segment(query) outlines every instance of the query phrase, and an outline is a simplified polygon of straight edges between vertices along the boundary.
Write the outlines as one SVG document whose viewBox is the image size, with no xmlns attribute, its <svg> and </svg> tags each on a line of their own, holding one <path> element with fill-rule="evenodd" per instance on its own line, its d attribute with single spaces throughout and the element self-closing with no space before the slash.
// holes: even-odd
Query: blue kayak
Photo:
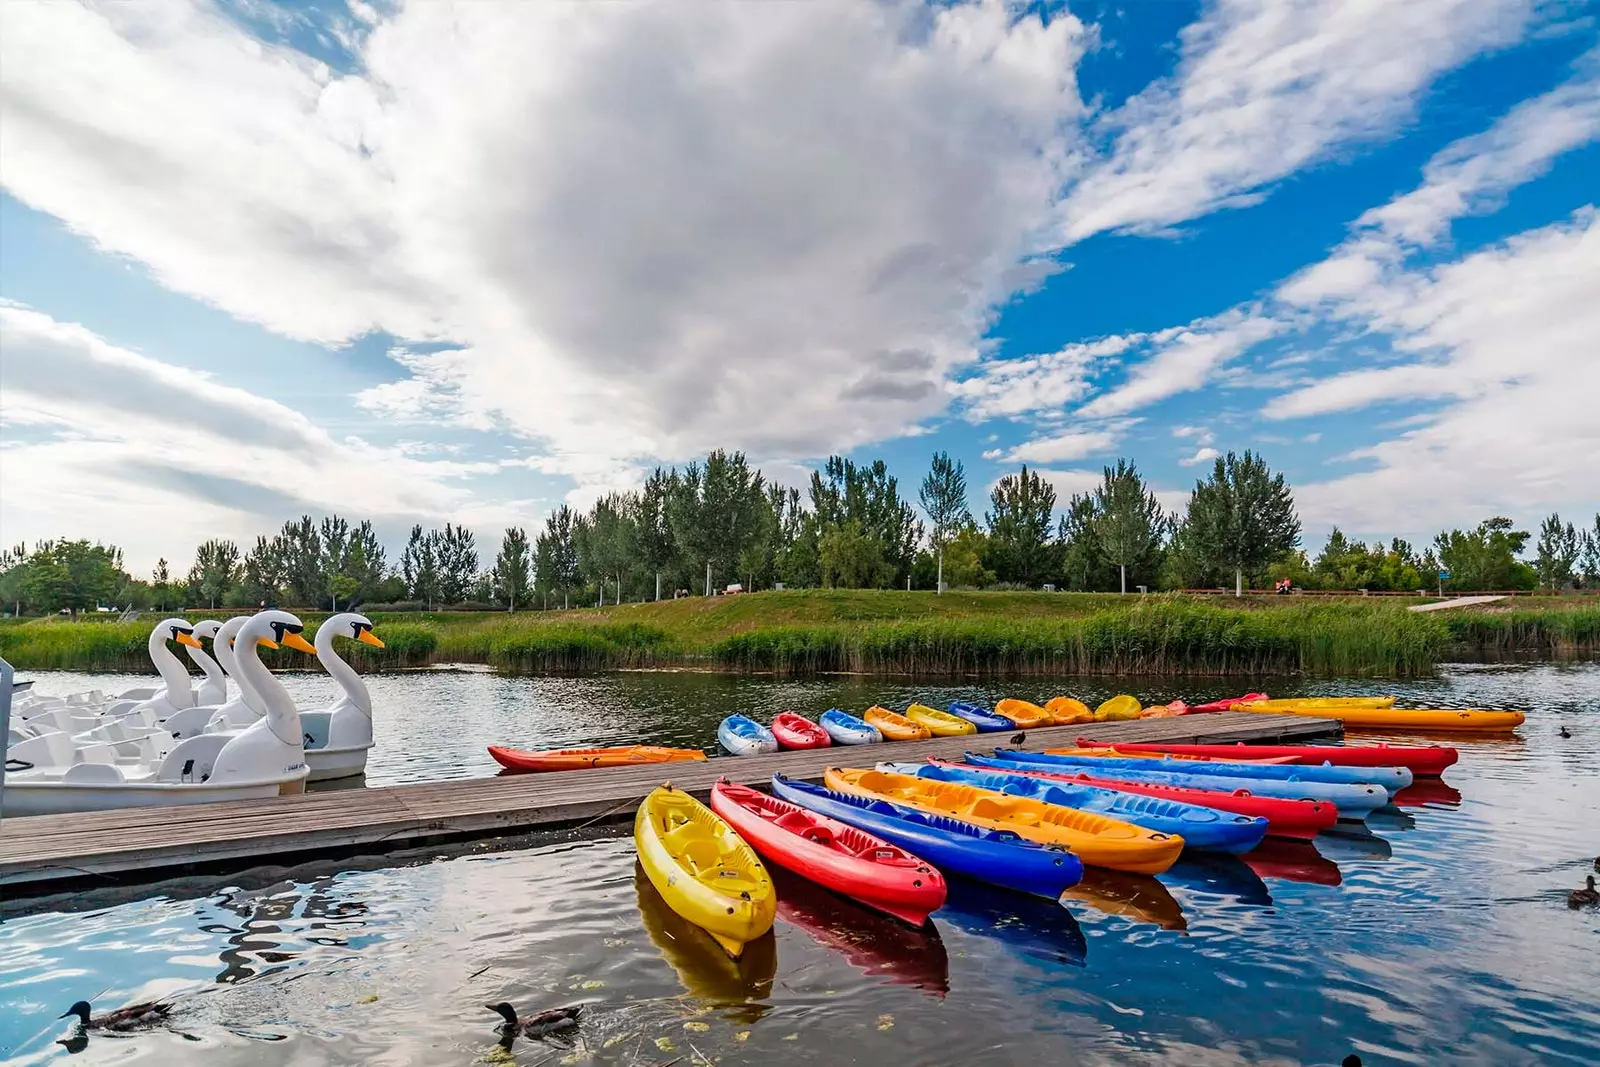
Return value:
<svg viewBox="0 0 1600 1067">
<path fill-rule="evenodd" d="M 729 753 L 739 756 L 779 752 L 779 746 L 775 737 L 767 727 L 746 716 L 735 714 L 727 717 L 720 723 L 717 732 L 719 742 Z"/>
<path fill-rule="evenodd" d="M 819 723 L 835 744 L 846 745 L 857 745 L 883 742 L 884 738 L 878 729 L 861 718 L 837 709 L 829 709 L 818 718 Z"/>
<path fill-rule="evenodd" d="M 1051 758 L 1074 763 L 1093 775 L 1102 766 L 1116 766 L 1130 770 L 1170 770 L 1185 774 L 1240 778 L 1252 778 L 1345 784 L 1378 785 L 1391 795 L 1412 783 L 1413 773 L 1406 767 L 1360 767 L 1336 766 L 1326 763 L 1315 765 L 1266 764 L 1243 761 L 1168 759 L 1120 756 L 1045 755 Z"/>
<path fill-rule="evenodd" d="M 957 874 L 998 887 L 1055 899 L 1083 878 L 1083 865 L 1071 851 L 1024 840 L 1012 832 L 982 828 L 950 818 L 903 809 L 886 802 L 830 790 L 774 774 L 771 791 L 778 798 L 868 831 L 927 861 L 946 874 Z"/>
<path fill-rule="evenodd" d="M 1233 853 L 1245 853 L 1258 845 L 1268 830 L 1267 820 L 1166 799 L 1126 793 L 1085 784 L 1059 782 L 974 767 L 933 764 L 896 763 L 879 765 L 879 769 L 940 781 L 964 784 L 1099 814 L 1170 835 L 1182 837 L 1187 847 L 1199 850 Z"/>
<path fill-rule="evenodd" d="M 1087 768 L 1070 757 L 996 750 L 991 757 L 967 752 L 966 762 L 993 769 L 1020 769 L 1067 775 L 1084 774 L 1096 778 L 1154 784 L 1163 784 L 1227 792 L 1241 790 L 1257 796 L 1321 801 L 1333 804 L 1343 819 L 1364 819 L 1368 813 L 1388 803 L 1387 793 L 1381 786 L 1257 778 L 1243 778 L 1181 773 L 1173 770 L 1151 769 L 1132 770 L 1114 766 Z M 1127 765 L 1137 761 L 1123 760 Z"/>
<path fill-rule="evenodd" d="M 1011 721 L 971 703 L 957 702 L 948 707 L 949 714 L 959 717 L 974 724 L 980 732 L 997 732 L 1014 730 L 1015 726 Z"/>
</svg>

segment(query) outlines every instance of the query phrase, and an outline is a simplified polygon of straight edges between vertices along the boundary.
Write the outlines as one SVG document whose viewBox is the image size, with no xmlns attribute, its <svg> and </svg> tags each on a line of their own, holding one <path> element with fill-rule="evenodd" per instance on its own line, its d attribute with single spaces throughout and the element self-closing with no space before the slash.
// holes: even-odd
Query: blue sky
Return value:
<svg viewBox="0 0 1600 1067">
<path fill-rule="evenodd" d="M 483 537 L 639 481 L 655 462 L 681 463 L 717 446 L 743 449 L 777 480 L 797 485 L 830 452 L 882 458 L 912 487 L 940 447 L 965 461 L 979 513 L 988 485 L 1023 462 L 1046 471 L 1064 500 L 1119 456 L 1132 457 L 1174 507 L 1219 450 L 1257 448 L 1294 483 L 1313 552 L 1334 522 L 1355 535 L 1417 539 L 1500 512 L 1529 527 L 1553 509 L 1579 521 L 1599 507 L 1600 233 L 1600 67 L 1594 4 L 1507 1 L 753 5 L 295 4 L 233 1 L 92 7 L 61 3 L 0 5 L 0 536 L 6 543 L 64 534 L 114 540 L 139 570 L 216 535 L 249 541 L 302 511 L 374 518 L 391 542 L 414 522 L 466 521 Z"/>
</svg>

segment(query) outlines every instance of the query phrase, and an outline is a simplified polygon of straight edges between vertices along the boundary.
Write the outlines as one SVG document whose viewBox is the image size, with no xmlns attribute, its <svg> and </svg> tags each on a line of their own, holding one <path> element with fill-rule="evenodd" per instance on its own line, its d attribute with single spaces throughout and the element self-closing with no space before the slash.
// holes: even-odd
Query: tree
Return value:
<svg viewBox="0 0 1600 1067">
<path fill-rule="evenodd" d="M 439 534 L 435 530 L 425 534 L 421 525 L 414 525 L 401 558 L 401 571 L 407 590 L 407 596 L 414 600 L 422 601 L 430 611 L 439 596 Z"/>
<path fill-rule="evenodd" d="M 1301 529 L 1291 491 L 1282 474 L 1274 475 L 1262 460 L 1247 449 L 1241 458 L 1232 452 L 1216 460 L 1210 479 L 1196 484 L 1189 503 L 1186 524 L 1195 549 L 1216 568 L 1234 571 L 1237 595 L 1242 595 L 1244 572 L 1255 571 L 1298 546 Z"/>
<path fill-rule="evenodd" d="M 1058 553 L 1051 539 L 1056 496 L 1054 488 L 1025 466 L 1019 474 L 1004 476 L 991 492 L 991 510 L 985 516 L 989 541 L 989 564 L 1001 581 L 1036 585 L 1055 573 Z"/>
<path fill-rule="evenodd" d="M 1596 514 L 1592 528 L 1583 534 L 1582 562 L 1583 580 L 1588 587 L 1592 588 L 1600 584 L 1600 514 Z"/>
<path fill-rule="evenodd" d="M 810 490 L 812 512 L 808 520 L 811 529 L 802 536 L 809 543 L 803 551 L 809 552 L 811 543 L 817 545 L 818 559 L 823 535 L 850 522 L 858 523 L 860 536 L 873 540 L 886 568 L 878 572 L 884 585 L 900 585 L 909 574 L 924 530 L 912 506 L 899 497 L 897 482 L 881 459 L 864 466 L 834 455 L 826 461 L 823 471 L 812 474 Z"/>
<path fill-rule="evenodd" d="M 946 452 L 938 451 L 933 454 L 929 472 L 920 488 L 919 499 L 932 524 L 931 539 L 937 559 L 936 589 L 942 593 L 944 584 L 943 571 L 945 545 L 955 531 L 971 520 L 967 499 L 967 489 L 963 465 L 958 461 L 952 461 Z"/>
<path fill-rule="evenodd" d="M 287 521 L 275 539 L 274 550 L 281 568 L 283 583 L 291 603 L 297 606 L 320 606 L 327 586 L 327 576 L 324 566 L 321 537 L 317 525 L 309 515 L 303 515 L 300 521 Z"/>
<path fill-rule="evenodd" d="M 439 534 L 435 549 L 438 562 L 438 575 L 439 597 L 444 604 L 455 604 L 466 600 L 478 573 L 478 561 L 474 535 L 466 527 L 447 524 L 443 532 Z"/>
<path fill-rule="evenodd" d="M 13 617 L 20 617 L 27 583 L 28 554 L 25 542 L 20 542 L 10 549 L 0 551 L 0 604 L 10 605 Z"/>
<path fill-rule="evenodd" d="M 750 468 L 743 453 L 716 450 L 708 454 L 704 466 L 690 463 L 668 503 L 667 516 L 680 551 L 697 565 L 705 566 L 707 574 L 706 594 L 711 594 L 711 576 L 731 574 L 746 545 L 758 532 L 765 485 L 761 473 Z"/>
<path fill-rule="evenodd" d="M 170 567 L 167 559 L 161 556 L 152 571 L 151 590 L 152 606 L 159 610 L 165 610 L 171 597 L 171 580 Z"/>
<path fill-rule="evenodd" d="M 883 546 L 881 540 L 868 535 L 858 520 L 851 519 L 829 528 L 822 534 L 820 542 L 820 560 L 823 585 L 830 588 L 862 588 L 881 587 L 893 579 L 893 568 L 883 557 Z"/>
<path fill-rule="evenodd" d="M 1434 543 L 1440 564 L 1450 572 L 1449 582 L 1453 588 L 1460 590 L 1494 590 L 1534 588 L 1539 578 L 1534 569 L 1516 559 L 1532 535 L 1526 531 L 1516 531 L 1510 518 L 1496 516 L 1481 522 L 1475 530 L 1465 532 L 1458 529 L 1436 535 Z"/>
<path fill-rule="evenodd" d="M 1563 589 L 1572 579 L 1575 568 L 1583 552 L 1583 541 L 1573 523 L 1562 524 L 1559 514 L 1553 512 L 1542 524 L 1536 548 L 1537 557 L 1535 566 L 1541 584 L 1555 590 Z"/>
<path fill-rule="evenodd" d="M 82 540 L 40 541 L 28 557 L 22 578 L 22 598 L 38 609 L 49 611 L 66 609 L 75 613 L 110 600 L 126 579 L 120 549 Z"/>
<path fill-rule="evenodd" d="M 237 545 L 229 540 L 213 539 L 202 543 L 196 551 L 196 558 L 188 576 L 188 582 L 195 595 L 206 602 L 209 608 L 215 609 L 219 601 L 240 579 L 240 555 Z"/>
<path fill-rule="evenodd" d="M 1119 568 L 1121 593 L 1127 593 L 1127 569 L 1133 565 L 1137 573 L 1147 573 L 1152 581 L 1159 566 L 1159 552 L 1167 524 L 1162 507 L 1132 464 L 1119 459 L 1115 468 L 1103 468 L 1103 483 L 1094 493 L 1094 527 L 1099 550 L 1107 562 Z"/>
<path fill-rule="evenodd" d="M 606 581 L 613 576 L 617 580 L 619 601 L 622 573 L 633 557 L 633 502 L 626 494 L 611 493 L 597 500 L 591 512 L 579 523 L 575 539 L 579 552 L 580 572 L 596 581 L 600 588 L 600 600 L 603 607 Z"/>
<path fill-rule="evenodd" d="M 578 555 L 574 537 L 576 518 L 571 508 L 564 504 L 547 518 L 545 528 L 536 541 L 536 580 L 548 591 L 552 589 L 559 591 L 563 597 L 563 607 L 568 606 L 568 594 L 579 578 Z"/>
<path fill-rule="evenodd" d="M 1075 591 L 1098 591 L 1109 589 L 1111 581 L 1105 554 L 1100 544 L 1097 520 L 1099 513 L 1093 496 L 1087 493 L 1072 495 L 1059 520 L 1057 530 L 1057 547 L 1064 587 Z"/>
<path fill-rule="evenodd" d="M 678 490 L 679 479 L 675 470 L 669 472 L 657 467 L 646 481 L 641 491 L 634 499 L 634 514 L 633 519 L 636 547 L 642 564 L 654 573 L 655 600 L 661 598 L 661 573 L 673 565 L 677 552 L 677 546 L 668 517 L 668 502 Z"/>
<path fill-rule="evenodd" d="M 526 603 L 529 592 L 531 563 L 528 538 L 523 528 L 509 526 L 505 531 L 501 548 L 491 573 L 495 594 L 506 601 L 508 611 L 515 611 L 519 601 Z"/>
</svg>

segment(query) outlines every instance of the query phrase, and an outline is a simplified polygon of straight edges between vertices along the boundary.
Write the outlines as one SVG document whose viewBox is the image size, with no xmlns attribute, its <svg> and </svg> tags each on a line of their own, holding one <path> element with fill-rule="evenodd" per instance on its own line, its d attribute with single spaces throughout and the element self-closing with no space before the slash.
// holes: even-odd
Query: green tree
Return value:
<svg viewBox="0 0 1600 1067">
<path fill-rule="evenodd" d="M 988 537 L 970 518 L 956 530 L 946 546 L 945 557 L 945 577 L 948 588 L 981 588 L 997 581 L 995 573 L 983 565 L 988 552 Z"/>
<path fill-rule="evenodd" d="M 634 504 L 629 495 L 613 493 L 600 498 L 579 526 L 576 542 L 579 553 L 581 573 L 595 581 L 600 588 L 600 601 L 603 607 L 607 580 L 616 579 L 619 602 L 623 574 L 633 560 L 635 551 Z"/>
<path fill-rule="evenodd" d="M 1263 461 L 1247 449 L 1241 457 L 1232 452 L 1216 460 L 1210 479 L 1197 483 L 1191 495 L 1185 523 L 1194 550 L 1219 570 L 1233 571 L 1237 595 L 1242 595 L 1244 573 L 1254 572 L 1298 546 L 1301 529 L 1291 491 L 1282 474 L 1274 475 Z"/>
<path fill-rule="evenodd" d="M 0 604 L 8 606 L 14 618 L 21 616 L 26 595 L 28 568 L 28 554 L 25 543 L 19 543 L 10 549 L 0 550 Z"/>
<path fill-rule="evenodd" d="M 401 556 L 401 574 L 405 583 L 408 597 L 423 602 L 430 611 L 439 597 L 439 535 L 437 531 L 424 532 L 422 525 L 414 525 L 410 533 L 407 544 Z"/>
<path fill-rule="evenodd" d="M 1600 584 L 1600 514 L 1597 514 L 1592 527 L 1584 533 L 1581 558 L 1583 580 L 1586 586 L 1592 588 Z"/>
<path fill-rule="evenodd" d="M 1451 573 L 1447 583 L 1454 589 L 1472 591 L 1535 588 L 1538 573 L 1517 559 L 1531 536 L 1529 532 L 1515 530 L 1513 520 L 1498 516 L 1483 521 L 1472 531 L 1451 530 L 1437 535 L 1434 542 L 1440 564 Z"/>
<path fill-rule="evenodd" d="M 209 608 L 216 608 L 219 600 L 240 580 L 240 554 L 237 545 L 230 540 L 212 539 L 203 543 L 197 548 L 195 560 L 188 575 L 188 584 L 196 597 L 206 602 Z"/>
<path fill-rule="evenodd" d="M 258 536 L 255 546 L 245 555 L 242 569 L 241 590 L 246 603 L 252 606 L 263 607 L 276 606 L 281 600 L 285 583 L 285 567 L 280 552 L 280 540 Z"/>
<path fill-rule="evenodd" d="M 988 531 L 989 564 L 1000 581 L 1035 586 L 1054 574 L 1059 553 L 1051 538 L 1056 497 L 1054 488 L 1025 466 L 1019 474 L 1004 476 L 991 492 L 991 510 L 984 515 Z"/>
<path fill-rule="evenodd" d="M 273 548 L 282 572 L 283 584 L 291 603 L 296 606 L 315 606 L 321 604 L 327 587 L 327 576 L 324 566 L 321 537 L 317 525 L 309 515 L 303 515 L 299 521 L 287 521 L 274 541 Z"/>
<path fill-rule="evenodd" d="M 564 608 L 570 606 L 570 592 L 580 579 L 578 554 L 574 536 L 577 518 L 569 506 L 564 504 L 547 517 L 545 528 L 536 539 L 535 551 L 536 565 L 536 581 L 546 594 L 554 590 L 561 594 Z"/>
<path fill-rule="evenodd" d="M 703 466 L 690 463 L 668 503 L 668 519 L 680 552 L 696 565 L 707 570 L 706 592 L 709 596 L 715 581 L 732 574 L 745 548 L 758 533 L 764 496 L 764 480 L 760 472 L 749 467 L 743 453 L 717 450 L 709 453 Z"/>
<path fill-rule="evenodd" d="M 478 574 L 479 561 L 472 532 L 464 527 L 448 523 L 438 536 L 435 549 L 438 565 L 439 597 L 444 604 L 458 604 L 467 599 Z"/>
<path fill-rule="evenodd" d="M 170 566 L 166 558 L 161 557 L 152 571 L 151 588 L 152 607 L 161 610 L 165 610 L 170 602 L 172 595 Z"/>
<path fill-rule="evenodd" d="M 506 602 L 508 611 L 515 611 L 519 602 L 526 603 L 529 596 L 531 560 L 528 538 L 523 528 L 509 526 L 505 531 L 500 551 L 496 558 L 492 572 L 492 577 L 495 595 Z"/>
<path fill-rule="evenodd" d="M 1583 541 L 1573 523 L 1562 524 L 1559 514 L 1553 513 L 1542 523 L 1536 547 L 1536 569 L 1541 585 L 1556 590 L 1564 588 L 1571 580 L 1583 552 Z"/>
<path fill-rule="evenodd" d="M 882 540 L 869 535 L 858 520 L 850 519 L 826 529 L 821 535 L 819 548 L 822 579 L 825 588 L 882 588 L 894 579 L 893 567 L 884 559 Z"/>
<path fill-rule="evenodd" d="M 943 591 L 943 570 L 945 545 L 956 530 L 971 520 L 967 499 L 967 488 L 963 465 L 958 461 L 952 461 L 948 454 L 942 450 L 934 453 L 929 471 L 920 488 L 919 499 L 932 524 L 930 535 L 937 561 L 936 590 Z"/>
<path fill-rule="evenodd" d="M 676 471 L 656 467 L 634 500 L 633 526 L 640 564 L 654 574 L 654 599 L 661 599 L 661 581 L 663 572 L 673 568 L 677 558 L 677 545 L 668 516 L 668 503 L 679 489 L 679 479 Z"/>
<path fill-rule="evenodd" d="M 1057 545 L 1064 588 L 1079 591 L 1101 591 L 1111 588 L 1111 575 L 1099 539 L 1098 512 L 1094 496 L 1086 493 L 1072 495 L 1059 520 L 1057 531 Z"/>
<path fill-rule="evenodd" d="M 1120 593 L 1127 593 L 1127 570 L 1134 567 L 1136 578 L 1144 574 L 1152 584 L 1160 565 L 1160 551 L 1167 524 L 1163 509 L 1132 463 L 1119 459 L 1115 468 L 1104 467 L 1102 484 L 1094 493 L 1094 527 L 1099 550 L 1108 563 L 1119 568 Z"/>
<path fill-rule="evenodd" d="M 923 530 L 913 507 L 899 496 L 897 482 L 881 459 L 862 466 L 840 456 L 831 456 L 825 463 L 822 471 L 813 473 L 809 491 L 812 509 L 807 521 L 812 530 L 803 539 L 818 546 L 819 560 L 821 538 L 828 531 L 852 521 L 858 524 L 861 536 L 877 541 L 876 551 L 888 567 L 883 585 L 899 586 L 909 574 Z"/>
<path fill-rule="evenodd" d="M 23 597 L 36 608 L 46 611 L 65 609 L 75 613 L 110 601 L 125 579 L 120 548 L 78 540 L 40 541 L 29 557 L 23 581 Z"/>
</svg>

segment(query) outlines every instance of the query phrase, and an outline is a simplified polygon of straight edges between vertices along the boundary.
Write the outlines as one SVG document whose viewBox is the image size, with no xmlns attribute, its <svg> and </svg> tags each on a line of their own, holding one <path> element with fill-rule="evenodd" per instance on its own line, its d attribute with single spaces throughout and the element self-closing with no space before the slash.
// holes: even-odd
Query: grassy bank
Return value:
<svg viewBox="0 0 1600 1067">
<path fill-rule="evenodd" d="M 1412 614 L 1393 599 L 1257 599 L 1240 602 L 1208 597 L 1019 593 L 913 593 L 882 591 L 790 591 L 556 612 L 378 615 L 374 619 L 386 650 L 342 642 L 343 653 L 366 670 L 462 661 L 536 673 L 568 673 L 630 667 L 687 667 L 796 674 L 842 671 L 904 675 L 1122 673 L 1237 675 L 1269 673 L 1412 675 L 1426 673 L 1438 662 L 1527 656 L 1592 657 L 1600 654 L 1600 606 L 1565 600 L 1539 601 L 1527 606 Z M 0 625 L 0 654 L 20 668 L 149 669 L 146 642 L 152 618 L 134 623 L 46 620 Z M 265 653 L 276 666 L 310 666 L 309 658 L 295 653 Z M 301 613 L 312 627 L 324 616 Z"/>
</svg>

